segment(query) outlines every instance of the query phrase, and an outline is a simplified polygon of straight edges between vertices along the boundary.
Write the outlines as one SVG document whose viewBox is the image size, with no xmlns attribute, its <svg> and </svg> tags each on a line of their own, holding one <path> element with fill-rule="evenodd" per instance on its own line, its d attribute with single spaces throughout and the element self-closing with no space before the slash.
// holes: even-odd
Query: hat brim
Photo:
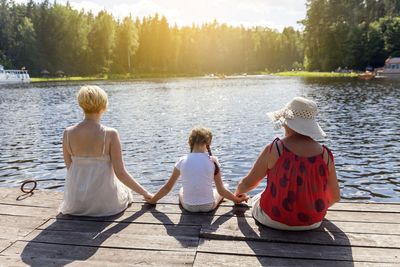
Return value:
<svg viewBox="0 0 400 267">
<path fill-rule="evenodd" d="M 296 120 L 286 120 L 286 125 L 293 130 L 300 134 L 308 136 L 316 139 L 326 137 L 326 134 L 315 120 L 310 120 L 299 118 L 294 119 Z"/>
<path fill-rule="evenodd" d="M 275 112 L 270 112 L 266 113 L 266 114 L 271 121 L 272 122 L 274 122 L 275 118 L 275 113 L 277 113 L 277 111 L 273 111 Z"/>
</svg>

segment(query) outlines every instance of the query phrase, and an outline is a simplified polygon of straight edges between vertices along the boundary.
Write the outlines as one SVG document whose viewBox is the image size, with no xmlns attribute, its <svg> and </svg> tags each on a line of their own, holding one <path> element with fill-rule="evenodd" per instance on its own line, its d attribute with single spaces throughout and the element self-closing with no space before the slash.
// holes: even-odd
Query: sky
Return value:
<svg viewBox="0 0 400 267">
<path fill-rule="evenodd" d="M 137 17 L 152 16 L 157 13 L 166 17 L 170 25 L 175 23 L 180 27 L 194 24 L 202 24 L 208 22 L 212 22 L 215 18 L 220 23 L 225 23 L 229 25 L 236 26 L 242 25 L 246 27 L 257 26 L 265 26 L 274 29 L 282 30 L 285 26 L 291 26 L 297 29 L 302 29 L 302 26 L 296 22 L 305 18 L 306 11 L 305 0 L 196 0 L 110 0 L 70 0 L 70 5 L 74 8 L 79 10 L 83 9 L 90 10 L 95 14 L 104 8 L 118 18 L 123 18 L 130 15 L 135 18 Z M 66 3 L 66 0 L 57 0 L 57 3 Z M 27 2 L 27 0 L 18 0 L 15 2 Z"/>
</svg>

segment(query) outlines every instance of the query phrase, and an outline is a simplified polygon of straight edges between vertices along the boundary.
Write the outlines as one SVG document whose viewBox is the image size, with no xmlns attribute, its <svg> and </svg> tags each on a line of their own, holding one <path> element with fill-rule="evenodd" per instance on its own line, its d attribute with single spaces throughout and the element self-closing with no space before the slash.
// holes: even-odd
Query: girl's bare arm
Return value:
<svg viewBox="0 0 400 267">
<path fill-rule="evenodd" d="M 224 187 L 223 182 L 221 176 L 221 172 L 219 171 L 214 177 L 214 181 L 218 192 L 221 196 L 234 202 L 235 203 L 239 203 L 243 201 L 247 201 L 248 197 L 244 196 L 239 197 L 234 195 L 231 191 L 228 190 Z"/>
<path fill-rule="evenodd" d="M 159 190 L 151 199 L 146 199 L 147 202 L 151 204 L 154 204 L 159 200 L 169 193 L 172 189 L 180 175 L 180 171 L 176 168 L 175 167 L 170 178 L 169 179 Z"/>
</svg>

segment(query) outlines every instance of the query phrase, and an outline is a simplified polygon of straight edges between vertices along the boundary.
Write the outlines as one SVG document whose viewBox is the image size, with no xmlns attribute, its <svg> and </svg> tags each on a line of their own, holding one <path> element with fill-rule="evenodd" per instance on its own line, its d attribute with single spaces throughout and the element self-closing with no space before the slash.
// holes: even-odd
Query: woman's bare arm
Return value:
<svg viewBox="0 0 400 267">
<path fill-rule="evenodd" d="M 253 189 L 257 186 L 262 179 L 266 176 L 268 169 L 268 156 L 270 148 L 270 145 L 267 145 L 264 149 L 260 154 L 257 159 L 249 173 L 239 182 L 235 195 L 239 195 L 244 194 Z"/>
<path fill-rule="evenodd" d="M 63 154 L 64 160 L 67 170 L 69 170 L 72 160 L 71 156 L 67 148 L 68 144 L 67 143 L 68 139 L 67 138 L 67 130 L 65 130 L 63 134 Z"/>
<path fill-rule="evenodd" d="M 330 174 L 328 178 L 328 186 L 327 186 L 329 201 L 330 201 L 329 206 L 331 206 L 336 203 L 340 201 L 341 197 L 340 196 L 340 190 L 338 182 L 336 170 L 334 160 L 332 159 L 330 159 L 328 169 L 329 167 L 329 172 Z"/>
<path fill-rule="evenodd" d="M 118 133 L 116 130 L 108 130 L 107 133 L 109 133 L 111 138 L 110 147 L 110 151 L 111 161 L 116 175 L 119 180 L 128 187 L 132 190 L 141 195 L 145 198 L 151 198 L 153 195 L 146 190 L 127 172 L 123 162 L 121 145 Z"/>
<path fill-rule="evenodd" d="M 234 202 L 235 203 L 239 203 L 243 201 L 247 201 L 248 199 L 248 197 L 244 196 L 240 196 L 240 197 L 235 195 L 224 187 L 223 182 L 221 176 L 221 172 L 219 171 L 214 177 L 214 181 L 219 195 Z"/>
</svg>

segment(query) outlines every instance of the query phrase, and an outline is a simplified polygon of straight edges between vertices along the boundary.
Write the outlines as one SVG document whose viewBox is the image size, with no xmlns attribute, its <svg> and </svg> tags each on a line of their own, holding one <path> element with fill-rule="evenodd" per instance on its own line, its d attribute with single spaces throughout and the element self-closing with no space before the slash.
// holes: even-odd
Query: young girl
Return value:
<svg viewBox="0 0 400 267">
<path fill-rule="evenodd" d="M 153 204 L 170 192 L 180 175 L 182 176 L 182 187 L 179 192 L 179 199 L 183 208 L 191 212 L 207 212 L 215 209 L 220 202 L 225 198 L 229 199 L 235 203 L 239 203 L 243 201 L 247 201 L 248 197 L 244 196 L 236 196 L 224 187 L 222 180 L 218 160 L 212 156 L 210 148 L 212 137 L 212 133 L 207 129 L 203 127 L 195 127 L 191 132 L 188 142 L 191 153 L 183 157 L 177 162 L 170 178 L 167 182 L 152 198 L 146 199 L 147 202 Z M 212 190 L 212 180 L 215 184 L 218 191 Z"/>
<path fill-rule="evenodd" d="M 253 217 L 260 223 L 275 229 L 286 230 L 309 230 L 319 227 L 329 207 L 340 200 L 340 193 L 333 156 L 329 149 L 325 146 L 321 146 L 314 138 L 323 138 L 325 134 L 316 121 L 317 106 L 313 101 L 297 96 L 282 109 L 276 112 L 268 114 L 277 128 L 283 127 L 285 131 L 285 138 L 281 140 L 277 138 L 262 151 L 251 171 L 239 184 L 236 191 L 236 195 L 242 195 L 255 188 L 267 174 L 267 187 L 262 194 L 258 194 L 252 199 L 253 211 Z"/>
</svg>

